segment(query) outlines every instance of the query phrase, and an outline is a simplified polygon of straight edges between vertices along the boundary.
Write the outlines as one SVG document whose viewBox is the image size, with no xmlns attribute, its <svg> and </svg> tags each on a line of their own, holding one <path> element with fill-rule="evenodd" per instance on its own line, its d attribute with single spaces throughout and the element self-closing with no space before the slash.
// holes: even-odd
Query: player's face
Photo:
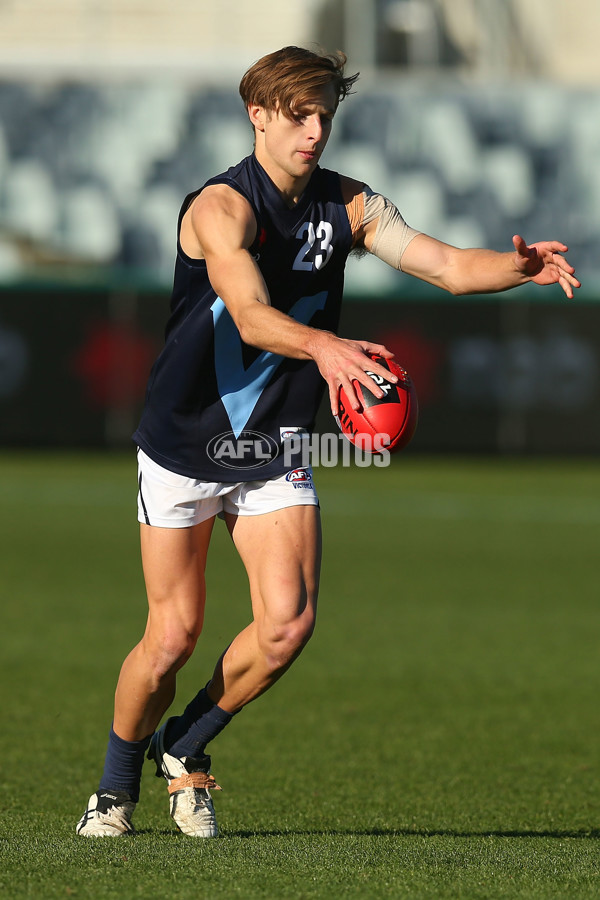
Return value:
<svg viewBox="0 0 600 900">
<path fill-rule="evenodd" d="M 288 118 L 278 111 L 268 114 L 263 111 L 262 126 L 257 129 L 256 155 L 259 160 L 272 179 L 282 191 L 302 190 L 316 168 L 329 137 L 336 108 L 337 96 L 333 85 L 326 85 L 314 99 L 295 109 L 293 118 Z"/>
</svg>

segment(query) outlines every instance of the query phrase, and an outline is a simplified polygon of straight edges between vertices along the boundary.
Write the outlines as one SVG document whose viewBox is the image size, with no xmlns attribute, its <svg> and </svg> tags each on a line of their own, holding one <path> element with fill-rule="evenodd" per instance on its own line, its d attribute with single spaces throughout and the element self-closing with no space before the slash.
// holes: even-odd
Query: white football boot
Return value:
<svg viewBox="0 0 600 900">
<path fill-rule="evenodd" d="M 88 837 L 117 836 L 136 833 L 131 820 L 136 804 L 131 799 L 130 795 L 123 791 L 113 791 L 101 789 L 91 796 L 86 809 L 76 828 L 76 834 Z"/>
<path fill-rule="evenodd" d="M 186 757 L 179 759 L 167 753 L 164 746 L 165 733 L 172 719 L 168 719 L 152 738 L 147 757 L 156 763 L 157 770 L 156 775 L 167 780 L 170 799 L 170 815 L 184 834 L 196 837 L 217 837 L 218 831 L 214 808 L 209 790 L 222 790 L 210 773 L 211 757 L 206 755 L 198 758 Z"/>
</svg>

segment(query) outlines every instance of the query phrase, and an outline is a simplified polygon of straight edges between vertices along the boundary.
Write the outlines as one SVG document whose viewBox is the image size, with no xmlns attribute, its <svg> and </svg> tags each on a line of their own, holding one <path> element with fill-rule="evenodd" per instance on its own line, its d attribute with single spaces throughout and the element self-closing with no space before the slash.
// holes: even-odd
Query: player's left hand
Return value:
<svg viewBox="0 0 600 900">
<path fill-rule="evenodd" d="M 515 264 L 518 270 L 528 277 L 534 282 L 541 285 L 559 284 L 568 298 L 572 299 L 574 295 L 573 289 L 581 286 L 580 282 L 574 275 L 575 271 L 562 254 L 568 251 L 567 246 L 557 241 L 540 242 L 528 245 L 520 235 L 516 235 L 512 238 L 515 249 Z"/>
</svg>

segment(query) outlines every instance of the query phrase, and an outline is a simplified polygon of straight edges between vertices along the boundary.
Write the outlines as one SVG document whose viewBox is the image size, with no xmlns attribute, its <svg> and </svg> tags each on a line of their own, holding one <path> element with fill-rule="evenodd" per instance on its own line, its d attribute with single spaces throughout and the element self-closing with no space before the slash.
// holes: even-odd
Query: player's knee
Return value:
<svg viewBox="0 0 600 900">
<path fill-rule="evenodd" d="M 189 629 L 181 625 L 173 624 L 154 633 L 149 643 L 151 662 L 152 667 L 159 679 L 165 676 L 178 671 L 190 658 L 195 648 L 199 635 L 199 631 Z"/>
<path fill-rule="evenodd" d="M 287 623 L 270 627 L 268 637 L 262 641 L 265 658 L 270 668 L 275 671 L 286 667 L 299 655 L 310 639 L 314 631 L 315 621 L 314 615 L 308 613 Z"/>
</svg>

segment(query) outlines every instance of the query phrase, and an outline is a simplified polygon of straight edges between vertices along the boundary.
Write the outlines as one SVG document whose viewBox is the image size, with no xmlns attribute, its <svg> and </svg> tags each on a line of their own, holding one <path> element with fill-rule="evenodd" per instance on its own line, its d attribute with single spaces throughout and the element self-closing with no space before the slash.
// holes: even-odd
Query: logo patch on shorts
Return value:
<svg viewBox="0 0 600 900">
<path fill-rule="evenodd" d="M 286 480 L 291 483 L 295 489 L 313 489 L 313 484 L 312 475 L 309 469 L 299 468 L 289 471 L 286 475 Z"/>
<path fill-rule="evenodd" d="M 280 438 L 282 442 L 290 440 L 296 440 L 305 438 L 309 438 L 309 432 L 304 427 L 298 426 L 288 426 L 286 427 L 280 427 Z"/>
</svg>

